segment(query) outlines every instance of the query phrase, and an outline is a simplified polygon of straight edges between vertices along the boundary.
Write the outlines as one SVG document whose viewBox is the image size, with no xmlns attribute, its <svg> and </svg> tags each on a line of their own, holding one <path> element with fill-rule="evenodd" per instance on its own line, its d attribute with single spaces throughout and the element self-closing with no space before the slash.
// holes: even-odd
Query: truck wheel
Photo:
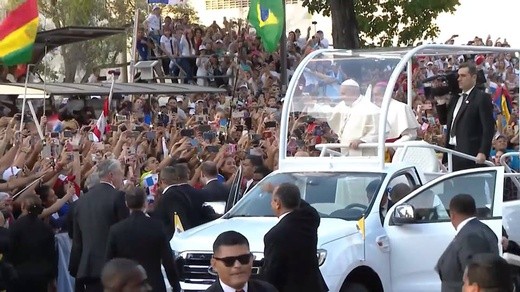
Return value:
<svg viewBox="0 0 520 292">
<path fill-rule="evenodd" d="M 342 286 L 341 292 L 370 292 L 370 290 L 365 286 L 363 284 L 354 282 L 355 283 L 349 283 L 343 287 Z"/>
</svg>

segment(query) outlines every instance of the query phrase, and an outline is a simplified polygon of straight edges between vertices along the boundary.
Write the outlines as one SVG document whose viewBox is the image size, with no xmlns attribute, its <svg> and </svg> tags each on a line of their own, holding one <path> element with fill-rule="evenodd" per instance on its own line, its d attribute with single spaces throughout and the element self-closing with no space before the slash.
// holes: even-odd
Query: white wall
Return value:
<svg viewBox="0 0 520 292">
<path fill-rule="evenodd" d="M 286 6 L 286 18 L 287 32 L 293 31 L 297 28 L 299 28 L 302 34 L 305 35 L 308 27 L 311 26 L 311 35 L 315 33 L 313 24 L 312 26 L 312 21 L 317 21 L 316 30 L 322 30 L 327 38 L 332 42 L 332 35 L 331 37 L 332 26 L 330 17 L 325 17 L 321 15 L 310 15 L 305 7 L 302 7 L 301 4 L 291 4 Z M 234 18 L 239 18 L 246 19 L 249 9 L 248 7 L 237 9 L 206 10 L 205 4 L 205 0 L 190 0 L 187 2 L 197 10 L 202 24 L 207 25 L 211 24 L 215 20 L 220 26 L 222 23 L 223 17 L 226 16 L 228 20 Z"/>
</svg>

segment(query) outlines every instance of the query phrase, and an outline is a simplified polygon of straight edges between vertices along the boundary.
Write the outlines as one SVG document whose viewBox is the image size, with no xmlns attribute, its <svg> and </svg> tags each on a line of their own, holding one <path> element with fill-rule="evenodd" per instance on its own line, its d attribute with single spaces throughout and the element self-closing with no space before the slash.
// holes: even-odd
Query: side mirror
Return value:
<svg viewBox="0 0 520 292">
<path fill-rule="evenodd" d="M 395 208 L 391 218 L 393 223 L 396 225 L 400 225 L 414 223 L 415 221 L 415 210 L 413 206 L 405 203 L 399 205 Z"/>
</svg>

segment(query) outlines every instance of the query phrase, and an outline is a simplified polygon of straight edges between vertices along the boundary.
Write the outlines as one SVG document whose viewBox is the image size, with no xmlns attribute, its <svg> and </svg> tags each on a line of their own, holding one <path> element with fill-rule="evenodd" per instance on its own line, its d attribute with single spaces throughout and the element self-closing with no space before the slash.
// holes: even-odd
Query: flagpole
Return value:
<svg viewBox="0 0 520 292">
<path fill-rule="evenodd" d="M 138 18 L 139 14 L 139 10 L 136 5 L 134 20 L 134 24 L 132 42 L 132 48 L 130 64 L 130 71 L 129 82 L 132 83 L 134 82 L 135 70 L 136 55 L 137 47 L 137 36 L 139 25 Z"/>
<path fill-rule="evenodd" d="M 108 99 L 108 101 L 109 111 L 111 107 L 111 104 L 113 93 L 115 82 L 116 76 L 115 72 L 109 72 L 112 76 L 112 80 L 110 89 Z"/>
<path fill-rule="evenodd" d="M 41 126 L 38 120 L 37 121 L 37 116 L 31 101 L 27 101 L 27 103 L 29 107 L 31 114 L 34 120 L 34 122 L 36 126 L 38 134 L 39 135 L 41 140 L 44 141 L 44 137 L 43 132 L 41 128 Z"/>
<path fill-rule="evenodd" d="M 278 1 L 282 1 L 283 5 L 282 4 L 283 10 L 283 20 L 284 18 L 282 34 L 280 43 L 281 73 L 281 81 L 282 91 L 285 95 L 285 93 L 287 89 L 288 80 L 287 71 L 287 45 L 286 22 L 286 1 L 284 0 L 280 0 Z"/>
<path fill-rule="evenodd" d="M 23 129 L 24 117 L 25 111 L 25 107 L 27 92 L 28 83 L 30 67 L 34 65 L 35 64 L 27 64 L 27 68 L 26 72 L 24 90 L 24 94 L 22 102 L 22 108 L 20 124 L 19 132 L 21 133 Z"/>
</svg>

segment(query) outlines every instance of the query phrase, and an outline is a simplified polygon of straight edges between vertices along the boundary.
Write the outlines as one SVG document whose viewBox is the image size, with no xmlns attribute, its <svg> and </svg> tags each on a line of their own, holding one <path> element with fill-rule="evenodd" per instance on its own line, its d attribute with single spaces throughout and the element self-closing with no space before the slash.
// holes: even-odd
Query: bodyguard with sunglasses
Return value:
<svg viewBox="0 0 520 292">
<path fill-rule="evenodd" d="M 233 231 L 226 231 L 217 237 L 213 245 L 213 256 L 211 260 L 212 269 L 218 274 L 219 279 L 205 291 L 214 292 L 279 292 L 276 288 L 269 283 L 258 280 L 250 279 L 254 257 L 250 251 L 248 239 L 240 233 Z"/>
</svg>

